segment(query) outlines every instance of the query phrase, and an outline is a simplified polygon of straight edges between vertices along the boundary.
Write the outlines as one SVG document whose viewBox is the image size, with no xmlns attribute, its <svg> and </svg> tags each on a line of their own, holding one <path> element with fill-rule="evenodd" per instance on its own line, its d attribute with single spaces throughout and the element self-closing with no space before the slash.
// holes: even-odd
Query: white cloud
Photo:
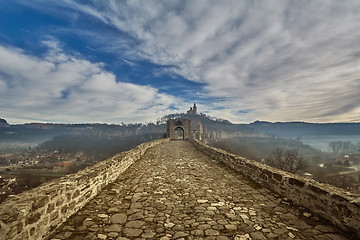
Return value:
<svg viewBox="0 0 360 240">
<path fill-rule="evenodd" d="M 219 109 L 234 122 L 261 120 L 278 121 L 294 120 L 323 122 L 332 121 L 350 121 L 359 120 L 360 95 L 358 94 L 360 69 L 359 61 L 360 51 L 360 1 L 350 0 L 345 3 L 337 0 L 323 1 L 273 1 L 269 0 L 247 1 L 230 0 L 224 1 L 193 0 L 185 1 L 122 1 L 110 0 L 105 2 L 101 0 L 94 0 L 84 5 L 75 1 L 65 0 L 61 2 L 53 0 L 53 4 L 60 4 L 92 16 L 107 24 L 115 27 L 136 39 L 139 45 L 126 50 L 131 59 L 138 58 L 145 59 L 157 64 L 173 66 L 167 70 L 181 75 L 189 80 L 205 83 L 205 87 L 198 90 L 202 100 L 221 98 L 227 100 L 219 102 L 209 100 L 207 113 L 219 114 Z M 238 113 L 243 110 L 249 113 Z"/>
<path fill-rule="evenodd" d="M 97 12 L 110 23 L 142 41 L 135 53 L 142 58 L 146 58 L 158 64 L 173 65 L 173 71 L 193 81 L 204 81 L 207 85 L 202 93 L 203 97 L 223 97 L 229 100 L 219 103 L 214 102 L 210 103 L 214 108 L 227 107 L 232 114 L 232 120 L 238 121 L 242 119 L 252 120 L 259 119 L 278 121 L 294 120 L 317 121 L 350 121 L 360 115 L 358 106 L 360 102 L 358 91 L 360 85 L 358 77 L 360 69 L 358 63 L 360 47 L 360 3 L 356 1 L 349 1 L 345 4 L 337 1 L 313 1 L 309 2 L 275 1 L 181 1 L 169 5 L 151 1 L 132 2 L 128 4 L 112 1 L 112 8 L 102 9 Z M 246 116 L 235 113 L 243 109 L 253 109 Z"/>
<path fill-rule="evenodd" d="M 83 59 L 68 55 L 61 51 L 54 41 L 46 44 L 51 47 L 47 55 L 42 58 L 34 57 L 26 54 L 19 49 L 11 48 L 0 45 L 0 59 L 7 59 L 0 62 L 0 90 L 1 94 L 0 108 L 8 115 L 3 117 L 15 122 L 43 121 L 60 122 L 107 122 L 111 123 L 153 121 L 159 116 L 159 112 L 164 113 L 170 104 L 174 104 L 175 98 L 166 94 L 162 94 L 152 87 L 135 85 L 135 84 L 116 81 L 115 75 L 103 69 L 103 63 L 93 63 Z"/>
</svg>

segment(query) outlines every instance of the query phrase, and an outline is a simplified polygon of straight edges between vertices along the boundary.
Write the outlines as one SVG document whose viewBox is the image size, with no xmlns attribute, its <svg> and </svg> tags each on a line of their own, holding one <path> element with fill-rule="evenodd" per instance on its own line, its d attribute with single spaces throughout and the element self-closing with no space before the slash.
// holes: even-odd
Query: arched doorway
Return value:
<svg viewBox="0 0 360 240">
<path fill-rule="evenodd" d="M 174 139 L 178 140 L 182 140 L 186 139 L 184 137 L 184 130 L 183 128 L 178 126 L 178 128 L 177 126 L 174 130 Z"/>
<path fill-rule="evenodd" d="M 183 119 L 177 118 L 179 119 L 171 119 L 167 121 L 167 137 L 168 137 L 173 140 L 177 139 L 186 140 L 190 138 L 192 138 L 191 121 L 187 119 Z M 176 133 L 176 137 L 175 135 Z"/>
</svg>

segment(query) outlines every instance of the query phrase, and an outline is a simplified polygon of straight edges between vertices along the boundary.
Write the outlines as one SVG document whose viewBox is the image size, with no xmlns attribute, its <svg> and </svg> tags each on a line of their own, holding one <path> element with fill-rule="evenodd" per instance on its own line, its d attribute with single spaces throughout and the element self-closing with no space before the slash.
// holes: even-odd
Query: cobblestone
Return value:
<svg viewBox="0 0 360 240">
<path fill-rule="evenodd" d="M 199 152 L 188 141 L 173 141 L 157 146 L 147 151 L 145 155 L 122 174 L 114 183 L 107 186 L 104 190 L 77 213 L 70 218 L 58 229 L 50 235 L 47 239 L 111 239 L 115 240 L 138 239 L 183 239 L 187 240 L 196 239 L 212 239 L 216 240 L 229 239 L 247 240 L 266 239 L 349 239 L 346 234 L 329 225 L 328 222 L 310 214 L 304 209 L 293 207 L 291 203 L 268 190 L 246 179 L 241 175 Z"/>
</svg>

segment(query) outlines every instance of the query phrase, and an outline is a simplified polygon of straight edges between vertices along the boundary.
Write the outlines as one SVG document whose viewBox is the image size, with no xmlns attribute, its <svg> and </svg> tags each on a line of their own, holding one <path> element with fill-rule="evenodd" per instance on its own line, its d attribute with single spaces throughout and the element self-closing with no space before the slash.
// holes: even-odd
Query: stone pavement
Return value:
<svg viewBox="0 0 360 240">
<path fill-rule="evenodd" d="M 294 207 L 286 200 L 268 190 L 249 181 L 236 172 L 213 160 L 195 149 L 190 141 L 172 141 L 157 146 L 149 150 L 139 161 L 134 164 L 112 184 L 108 185 L 101 193 L 87 204 L 83 209 L 73 216 L 48 238 L 53 240 L 58 239 L 112 239 L 120 240 L 133 239 L 202 239 L 217 240 L 234 239 L 238 240 L 257 239 L 300 239 L 333 240 L 352 239 L 323 220 L 311 215 L 303 209 Z"/>
</svg>

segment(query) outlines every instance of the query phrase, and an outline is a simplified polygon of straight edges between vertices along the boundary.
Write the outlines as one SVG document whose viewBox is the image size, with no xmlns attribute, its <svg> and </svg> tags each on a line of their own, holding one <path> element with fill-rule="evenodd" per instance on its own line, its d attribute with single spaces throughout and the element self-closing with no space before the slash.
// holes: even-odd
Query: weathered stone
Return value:
<svg viewBox="0 0 360 240">
<path fill-rule="evenodd" d="M 229 238 L 225 236 L 218 236 L 217 235 L 216 240 L 229 240 Z"/>
<path fill-rule="evenodd" d="M 324 235 L 332 240 L 347 240 L 349 239 L 344 236 L 338 234 L 334 234 L 328 233 L 330 234 L 326 234 Z"/>
<path fill-rule="evenodd" d="M 91 220 L 85 220 L 83 223 L 83 225 L 87 227 L 87 226 L 91 226 L 95 224 L 96 223 Z"/>
<path fill-rule="evenodd" d="M 126 223 L 125 226 L 127 228 L 140 228 L 146 223 L 143 221 L 130 221 Z"/>
<path fill-rule="evenodd" d="M 277 235 L 281 235 L 289 231 L 285 228 L 278 228 L 279 229 L 275 229 L 273 232 Z"/>
<path fill-rule="evenodd" d="M 205 210 L 204 215 L 212 216 L 216 215 L 214 211 L 206 211 Z"/>
<path fill-rule="evenodd" d="M 293 233 L 289 232 L 288 235 L 290 238 L 294 239 L 295 237 L 295 235 Z"/>
<path fill-rule="evenodd" d="M 198 229 L 203 230 L 209 229 L 212 227 L 208 224 L 200 224 L 198 227 Z"/>
<path fill-rule="evenodd" d="M 288 224 L 291 226 L 293 226 L 297 228 L 298 229 L 303 229 L 301 230 L 307 229 L 311 228 L 310 227 L 307 223 L 302 220 L 296 219 L 292 219 L 288 221 Z"/>
<path fill-rule="evenodd" d="M 149 231 L 151 232 L 146 232 L 141 235 L 143 238 L 152 238 L 157 234 L 155 232 Z"/>
<path fill-rule="evenodd" d="M 144 217 L 143 213 L 141 212 L 136 212 L 136 213 L 129 216 L 128 219 L 129 220 L 137 220 L 145 218 Z"/>
<path fill-rule="evenodd" d="M 121 208 L 117 207 L 111 207 L 106 211 L 109 213 L 114 213 L 121 212 Z"/>
<path fill-rule="evenodd" d="M 176 225 L 171 229 L 174 231 L 180 231 L 184 230 L 184 226 L 180 225 Z"/>
<path fill-rule="evenodd" d="M 208 236 L 215 236 L 220 235 L 218 231 L 216 230 L 209 229 L 205 230 L 205 235 Z"/>
<path fill-rule="evenodd" d="M 195 223 L 195 219 L 188 219 L 190 220 L 186 220 L 182 223 L 184 223 L 184 225 L 189 225 Z"/>
<path fill-rule="evenodd" d="M 118 232 L 111 232 L 106 234 L 108 235 L 106 236 L 113 238 L 117 237 L 119 234 Z"/>
<path fill-rule="evenodd" d="M 154 230 L 158 233 L 162 233 L 165 232 L 165 229 L 160 227 L 161 228 L 156 228 L 156 230 Z"/>
<path fill-rule="evenodd" d="M 167 236 L 164 236 L 159 239 L 161 240 L 170 240 L 171 238 Z"/>
<path fill-rule="evenodd" d="M 123 232 L 126 237 L 137 237 L 141 235 L 143 231 L 144 230 L 138 229 L 128 228 L 124 228 Z"/>
<path fill-rule="evenodd" d="M 245 234 L 243 235 L 236 235 L 234 238 L 234 240 L 251 240 L 251 238 L 249 234 Z"/>
<path fill-rule="evenodd" d="M 199 236 L 203 236 L 204 235 L 204 231 L 202 230 L 195 230 L 191 232 L 192 235 Z"/>
<path fill-rule="evenodd" d="M 119 213 L 112 215 L 110 219 L 110 222 L 113 223 L 123 224 L 125 223 L 127 219 L 127 215 L 122 213 Z"/>
<path fill-rule="evenodd" d="M 306 217 L 311 217 L 312 215 L 313 214 L 309 213 L 306 212 L 302 214 Z"/>
<path fill-rule="evenodd" d="M 237 229 L 237 226 L 236 225 L 226 224 L 225 227 L 227 230 L 231 230 L 232 231 Z"/>
<path fill-rule="evenodd" d="M 334 232 L 334 229 L 330 226 L 320 225 L 318 225 L 314 228 L 317 230 L 323 233 L 330 233 Z"/>
<path fill-rule="evenodd" d="M 51 213 L 50 216 L 50 220 L 52 221 L 56 219 L 57 217 L 58 219 L 59 213 L 58 211 L 55 211 Z"/>
<path fill-rule="evenodd" d="M 97 237 L 99 239 L 107 239 L 107 236 L 103 234 L 98 234 Z"/>
<path fill-rule="evenodd" d="M 321 232 L 315 229 L 307 229 L 301 232 L 304 236 L 315 236 L 320 234 Z"/>
<path fill-rule="evenodd" d="M 69 226 L 64 226 L 62 229 L 65 231 L 75 231 L 75 229 L 73 227 Z"/>
<path fill-rule="evenodd" d="M 176 232 L 173 237 L 173 239 L 177 239 L 185 237 L 189 235 L 190 234 L 188 234 L 184 232 Z"/>
<path fill-rule="evenodd" d="M 298 229 L 293 227 L 288 227 L 288 226 L 285 228 L 291 231 L 297 231 L 295 232 L 300 231 Z"/>
<path fill-rule="evenodd" d="M 304 182 L 298 179 L 294 178 L 289 178 L 288 182 L 289 182 L 290 185 L 294 185 L 298 187 L 302 187 L 301 188 L 306 184 Z"/>
<path fill-rule="evenodd" d="M 175 224 L 170 222 L 167 222 L 163 225 L 167 228 L 173 228 L 171 227 L 175 226 Z"/>
<path fill-rule="evenodd" d="M 219 224 L 215 224 L 211 226 L 213 228 L 211 229 L 218 230 L 223 230 L 225 227 L 223 225 Z"/>
<path fill-rule="evenodd" d="M 104 230 L 104 232 L 121 232 L 122 230 L 122 226 L 118 224 L 113 224 L 108 227 L 105 227 Z"/>
<path fill-rule="evenodd" d="M 260 232 L 254 232 L 250 233 L 250 235 L 252 239 L 253 240 L 266 240 L 266 237 Z"/>
<path fill-rule="evenodd" d="M 37 209 L 42 207 L 45 206 L 49 199 L 49 197 L 47 196 L 41 196 L 43 197 L 39 197 L 33 202 L 32 207 L 32 209 L 33 211 L 37 210 Z"/>
<path fill-rule="evenodd" d="M 234 214 L 229 213 L 225 213 L 225 216 L 231 220 L 232 220 L 232 221 L 237 219 L 236 215 Z"/>
<path fill-rule="evenodd" d="M 39 220 L 41 217 L 42 216 L 41 213 L 37 213 L 33 214 L 29 217 L 28 218 L 26 224 L 32 224 L 38 221 L 39 221 Z"/>
</svg>

